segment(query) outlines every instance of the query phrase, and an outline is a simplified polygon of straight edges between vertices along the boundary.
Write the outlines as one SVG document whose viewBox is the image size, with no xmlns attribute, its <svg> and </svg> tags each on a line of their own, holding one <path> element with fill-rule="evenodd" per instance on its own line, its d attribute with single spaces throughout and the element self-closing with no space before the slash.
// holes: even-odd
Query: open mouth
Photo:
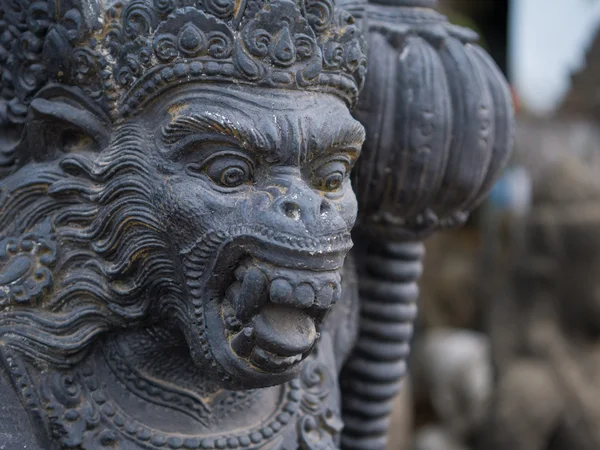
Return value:
<svg viewBox="0 0 600 450">
<path fill-rule="evenodd" d="M 300 369 L 300 363 L 310 354 L 318 339 L 320 326 L 331 307 L 341 296 L 341 270 L 346 256 L 353 244 L 348 231 L 320 237 L 301 237 L 274 231 L 268 228 L 260 229 L 250 228 L 242 224 L 225 235 L 210 232 L 186 251 L 183 263 L 197 329 L 188 336 L 192 352 L 196 352 L 200 364 L 208 363 L 218 371 L 231 389 L 265 387 L 286 382 L 293 378 Z"/>
<path fill-rule="evenodd" d="M 254 257 L 245 257 L 234 271 L 235 280 L 226 288 L 221 307 L 220 314 L 224 324 L 226 337 L 233 353 L 261 371 L 275 373 L 288 370 L 308 356 L 319 336 L 318 328 L 330 307 L 341 295 L 340 275 L 338 270 L 318 271 L 280 267 Z"/>
</svg>

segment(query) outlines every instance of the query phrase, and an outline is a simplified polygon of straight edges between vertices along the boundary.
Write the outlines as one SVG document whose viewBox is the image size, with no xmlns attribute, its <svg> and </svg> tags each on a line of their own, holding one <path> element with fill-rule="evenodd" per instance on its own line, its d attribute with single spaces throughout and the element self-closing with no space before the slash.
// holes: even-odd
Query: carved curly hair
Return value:
<svg viewBox="0 0 600 450">
<path fill-rule="evenodd" d="M 92 341 L 102 332 L 118 327 L 131 326 L 144 321 L 151 307 L 151 297 L 173 295 L 178 288 L 160 225 L 157 221 L 149 197 L 150 177 L 145 165 L 146 155 L 142 152 L 144 135 L 136 126 L 129 124 L 115 131 L 113 141 L 101 152 L 78 151 L 64 154 L 51 161 L 32 162 L 4 179 L 0 185 L 0 243 L 11 243 L 25 234 L 35 247 L 51 241 L 49 248 L 57 247 L 55 261 L 45 261 L 50 267 L 50 281 L 37 298 L 5 299 L 0 309 L 0 336 L 5 343 L 29 355 L 58 364 L 69 364 L 79 359 Z M 18 250 L 4 254 L 5 264 L 0 261 L 0 291 L 8 290 L 8 284 L 2 285 L 2 271 L 10 270 L 11 258 L 28 257 Z M 25 283 L 22 277 L 10 285 Z"/>
</svg>

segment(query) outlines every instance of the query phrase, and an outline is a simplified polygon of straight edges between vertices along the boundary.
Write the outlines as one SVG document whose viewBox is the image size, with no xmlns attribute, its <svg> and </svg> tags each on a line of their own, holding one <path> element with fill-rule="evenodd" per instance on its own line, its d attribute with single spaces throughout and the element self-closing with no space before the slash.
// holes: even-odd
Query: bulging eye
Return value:
<svg viewBox="0 0 600 450">
<path fill-rule="evenodd" d="M 253 168 L 251 162 L 245 158 L 237 155 L 225 154 L 227 155 L 216 155 L 201 165 L 197 164 L 188 164 L 187 169 L 194 175 L 201 174 L 205 174 L 212 182 L 221 187 L 228 188 L 235 188 L 252 182 L 253 174 Z"/>
<path fill-rule="evenodd" d="M 325 163 L 317 168 L 314 173 L 314 180 L 313 182 L 316 188 L 325 192 L 335 192 L 341 189 L 348 173 L 348 165 L 342 161 L 336 160 Z"/>
<path fill-rule="evenodd" d="M 323 190 L 330 191 L 335 191 L 340 189 L 344 180 L 344 174 L 340 173 L 339 171 L 328 176 L 324 179 L 324 183 L 325 189 Z"/>
<path fill-rule="evenodd" d="M 236 187 L 249 181 L 249 173 L 243 169 L 239 167 L 228 167 L 217 174 L 219 177 L 219 184 L 220 184 L 226 187 Z M 211 177 L 211 179 L 216 180 L 216 177 Z"/>
</svg>

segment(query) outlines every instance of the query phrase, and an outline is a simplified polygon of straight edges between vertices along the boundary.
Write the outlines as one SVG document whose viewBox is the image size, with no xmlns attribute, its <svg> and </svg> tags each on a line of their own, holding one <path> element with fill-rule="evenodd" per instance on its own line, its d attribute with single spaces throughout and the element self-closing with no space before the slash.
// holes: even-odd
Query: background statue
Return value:
<svg viewBox="0 0 600 450">
<path fill-rule="evenodd" d="M 417 429 L 413 450 L 464 450 L 472 447 L 473 441 L 487 415 L 493 387 L 493 376 L 489 338 L 483 334 L 464 329 L 435 328 L 419 336 L 415 344 L 412 371 L 414 394 L 418 403 L 428 403 L 435 416 L 436 422 Z"/>
<path fill-rule="evenodd" d="M 492 340 L 498 375 L 497 385 L 488 426 L 482 429 L 482 449 L 541 450 L 567 449 L 572 450 L 599 448 L 600 443 L 600 394 L 597 381 L 600 369 L 598 347 L 600 329 L 599 304 L 597 284 L 600 207 L 600 185 L 595 167 L 586 165 L 581 160 L 568 158 L 549 165 L 534 187 L 533 208 L 527 221 L 525 247 L 515 257 L 515 269 L 512 275 L 512 295 L 498 299 L 492 320 Z"/>
</svg>

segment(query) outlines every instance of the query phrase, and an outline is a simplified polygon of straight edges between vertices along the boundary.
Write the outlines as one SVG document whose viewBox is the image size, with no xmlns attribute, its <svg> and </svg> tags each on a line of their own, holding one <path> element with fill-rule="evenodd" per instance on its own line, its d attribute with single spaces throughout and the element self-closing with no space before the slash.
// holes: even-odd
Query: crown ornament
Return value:
<svg viewBox="0 0 600 450">
<path fill-rule="evenodd" d="M 155 96 L 176 85 L 193 82 L 234 83 L 279 88 L 329 92 L 343 99 L 350 106 L 355 104 L 366 73 L 365 43 L 352 15 L 334 5 L 333 0 L 118 0 L 69 0 L 58 2 L 50 0 L 3 0 L 0 5 L 0 126 L 23 124 L 31 101 L 40 90 L 53 83 L 79 87 L 117 122 L 132 114 Z"/>
</svg>

